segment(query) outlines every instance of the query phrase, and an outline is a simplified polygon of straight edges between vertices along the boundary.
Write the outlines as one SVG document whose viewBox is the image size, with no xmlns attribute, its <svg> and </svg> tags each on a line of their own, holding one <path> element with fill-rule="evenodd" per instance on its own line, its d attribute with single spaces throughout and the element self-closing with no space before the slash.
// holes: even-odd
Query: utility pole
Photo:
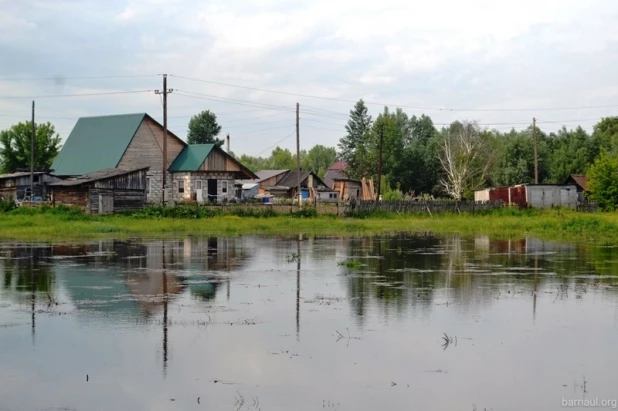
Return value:
<svg viewBox="0 0 618 411">
<path fill-rule="evenodd" d="M 230 151 L 230 134 L 228 133 L 226 137 L 227 152 L 229 155 Z"/>
<path fill-rule="evenodd" d="M 536 128 L 536 120 L 537 119 L 533 118 L 533 128 L 532 132 L 533 140 L 534 160 L 535 180 L 535 184 L 539 184 L 538 173 L 538 164 L 537 149 Z"/>
<path fill-rule="evenodd" d="M 384 128 L 384 124 L 382 124 L 380 128 L 379 143 L 379 155 L 378 172 L 377 193 L 376 202 L 376 207 L 377 205 L 378 200 L 379 201 L 381 193 L 381 188 L 382 166 L 382 160 L 383 146 Z"/>
<path fill-rule="evenodd" d="M 31 126 L 32 130 L 31 139 L 31 152 L 30 167 L 31 171 L 30 176 L 30 191 L 31 201 L 34 194 L 34 161 L 35 139 L 35 102 L 33 99 L 32 104 L 32 117 Z"/>
<path fill-rule="evenodd" d="M 300 150 L 299 127 L 299 102 L 296 105 L 296 134 L 297 156 L 297 192 L 299 204 L 299 208 L 302 204 L 301 180 L 300 156 Z"/>
<path fill-rule="evenodd" d="M 167 185 L 167 129 L 167 97 L 168 93 L 172 93 L 174 89 L 167 89 L 167 74 L 163 74 L 163 91 L 155 90 L 155 94 L 163 94 L 163 129 L 164 127 L 163 136 L 163 166 L 162 173 L 163 171 L 162 180 L 162 203 L 165 204 L 165 196 Z"/>
</svg>

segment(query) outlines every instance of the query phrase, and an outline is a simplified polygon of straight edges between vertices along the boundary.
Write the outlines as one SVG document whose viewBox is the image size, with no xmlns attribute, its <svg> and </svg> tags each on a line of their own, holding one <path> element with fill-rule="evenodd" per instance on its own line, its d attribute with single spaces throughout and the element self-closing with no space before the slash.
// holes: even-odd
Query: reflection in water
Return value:
<svg viewBox="0 0 618 411">
<path fill-rule="evenodd" d="M 9 409 L 86 408 L 97 395 L 105 398 L 106 407 L 118 409 L 160 409 L 173 397 L 184 410 L 200 395 L 202 403 L 223 404 L 240 394 L 247 398 L 257 398 L 275 409 L 318 409 L 330 401 L 346 404 L 339 409 L 470 409 L 482 399 L 489 409 L 560 409 L 547 398 L 547 390 L 559 396 L 562 385 L 583 374 L 595 383 L 595 395 L 607 395 L 618 382 L 616 375 L 603 371 L 604 361 L 613 351 L 618 337 L 617 275 L 618 249 L 590 244 L 561 244 L 530 239 L 502 240 L 400 234 L 357 238 L 283 237 L 191 238 L 175 240 L 125 241 L 108 240 L 82 245 L 0 246 L 0 344 L 8 348 L 0 352 L 0 398 L 7 399 Z M 74 390 L 74 376 L 83 370 L 101 381 L 85 390 Z M 23 381 L 30 381 L 33 388 L 48 387 L 45 401 L 25 394 Z M 439 339 L 444 332 L 459 338 L 459 343 L 443 351 Z M 361 262 L 361 269 L 340 268 L 336 262 L 349 259 Z M 527 394 L 509 398 L 510 379 L 521 381 L 518 392 Z M 23 343 L 32 339 L 33 352 L 22 352 Z M 338 344 L 332 336 L 338 333 L 348 340 Z M 450 396 L 433 394 L 449 390 Z M 295 309 L 295 325 L 289 321 Z M 304 333 L 300 340 L 301 319 Z"/>
</svg>

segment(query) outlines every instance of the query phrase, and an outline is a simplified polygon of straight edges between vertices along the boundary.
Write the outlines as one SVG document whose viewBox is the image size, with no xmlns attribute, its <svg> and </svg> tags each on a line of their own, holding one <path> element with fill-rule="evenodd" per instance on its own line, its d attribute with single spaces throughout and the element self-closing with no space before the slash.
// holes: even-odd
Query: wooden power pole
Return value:
<svg viewBox="0 0 618 411">
<path fill-rule="evenodd" d="M 163 74 L 163 91 L 155 90 L 155 94 L 163 94 L 163 149 L 162 190 L 162 203 L 165 204 L 165 195 L 167 187 L 167 145 L 167 97 L 168 93 L 173 92 L 173 89 L 167 89 L 167 74 Z"/>
<path fill-rule="evenodd" d="M 535 182 L 535 184 L 539 184 L 538 173 L 538 162 L 537 149 L 536 128 L 536 120 L 537 119 L 533 118 L 533 128 L 532 132 L 533 140 L 534 162 Z"/>
<path fill-rule="evenodd" d="M 296 105 L 296 128 L 297 162 L 297 192 L 299 204 L 299 208 L 302 204 L 301 180 L 300 156 L 300 150 L 299 127 L 299 102 Z"/>
<path fill-rule="evenodd" d="M 30 176 L 30 191 L 31 201 L 34 194 L 34 162 L 35 140 L 35 134 L 36 130 L 35 121 L 35 102 L 33 99 L 32 104 L 32 112 L 31 129 L 32 127 L 31 136 L 31 152 L 30 167 L 31 171 Z"/>
</svg>

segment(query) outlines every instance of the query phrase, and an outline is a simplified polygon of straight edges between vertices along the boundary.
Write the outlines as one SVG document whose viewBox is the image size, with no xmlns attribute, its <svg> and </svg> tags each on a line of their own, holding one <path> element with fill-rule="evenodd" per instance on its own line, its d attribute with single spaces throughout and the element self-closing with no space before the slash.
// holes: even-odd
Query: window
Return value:
<svg viewBox="0 0 618 411">
<path fill-rule="evenodd" d="M 178 193 L 184 193 L 184 180 L 177 180 L 178 188 Z"/>
<path fill-rule="evenodd" d="M 356 191 L 356 197 L 360 197 L 360 191 L 358 188 Z"/>
<path fill-rule="evenodd" d="M 147 177 L 146 180 L 146 193 L 150 193 L 150 184 L 151 182 L 149 177 Z"/>
<path fill-rule="evenodd" d="M 228 181 L 222 181 L 222 183 L 221 190 L 222 194 L 227 194 L 228 190 Z"/>
<path fill-rule="evenodd" d="M 201 180 L 197 180 L 196 183 L 196 190 L 201 190 L 202 188 L 202 182 Z"/>
</svg>

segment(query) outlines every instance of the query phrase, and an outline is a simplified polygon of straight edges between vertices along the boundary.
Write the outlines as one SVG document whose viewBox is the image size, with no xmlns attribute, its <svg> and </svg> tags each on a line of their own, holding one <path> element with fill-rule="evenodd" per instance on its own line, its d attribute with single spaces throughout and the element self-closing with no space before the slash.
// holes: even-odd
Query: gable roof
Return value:
<svg viewBox="0 0 618 411">
<path fill-rule="evenodd" d="M 585 175 L 573 174 L 567 179 L 567 183 L 571 181 L 572 181 L 584 191 L 588 191 L 587 186 L 587 178 Z"/>
<path fill-rule="evenodd" d="M 116 168 L 136 132 L 146 115 L 144 112 L 135 114 L 115 115 L 79 118 L 77 122 L 51 167 L 56 175 L 81 175 L 110 168 Z"/>
<path fill-rule="evenodd" d="M 256 174 L 257 175 L 259 180 L 261 181 L 266 180 L 279 175 L 288 173 L 291 170 L 287 169 L 284 169 L 280 170 L 267 170 L 257 171 Z"/>
<path fill-rule="evenodd" d="M 159 123 L 146 113 L 111 115 L 79 118 L 51 167 L 55 175 L 64 176 L 73 176 L 82 175 L 105 169 L 117 167 L 137 131 L 142 123 L 146 118 L 151 120 L 162 127 Z M 168 130 L 168 136 L 178 139 L 183 145 L 187 144 Z"/>
<path fill-rule="evenodd" d="M 278 182 L 276 186 L 281 187 L 296 187 L 298 183 L 298 171 L 290 171 L 282 180 Z M 313 186 L 315 187 L 322 186 L 327 187 L 325 183 L 314 173 L 310 171 L 301 171 L 300 177 L 301 184 L 307 179 L 309 175 L 313 175 L 314 182 Z"/>
<path fill-rule="evenodd" d="M 347 168 L 347 163 L 344 161 L 338 161 L 331 165 L 328 170 L 332 170 L 343 171 Z"/>
<path fill-rule="evenodd" d="M 184 147 L 168 169 L 171 172 L 189 172 L 198 171 L 211 153 L 215 151 L 237 164 L 244 174 L 245 177 L 252 178 L 257 178 L 257 176 L 243 165 L 237 160 L 226 152 L 221 149 L 214 144 L 192 144 Z"/>
<path fill-rule="evenodd" d="M 197 171 L 201 166 L 213 149 L 215 145 L 213 144 L 193 144 L 185 147 L 179 154 L 170 166 L 168 170 L 173 172 L 190 171 Z"/>
</svg>

